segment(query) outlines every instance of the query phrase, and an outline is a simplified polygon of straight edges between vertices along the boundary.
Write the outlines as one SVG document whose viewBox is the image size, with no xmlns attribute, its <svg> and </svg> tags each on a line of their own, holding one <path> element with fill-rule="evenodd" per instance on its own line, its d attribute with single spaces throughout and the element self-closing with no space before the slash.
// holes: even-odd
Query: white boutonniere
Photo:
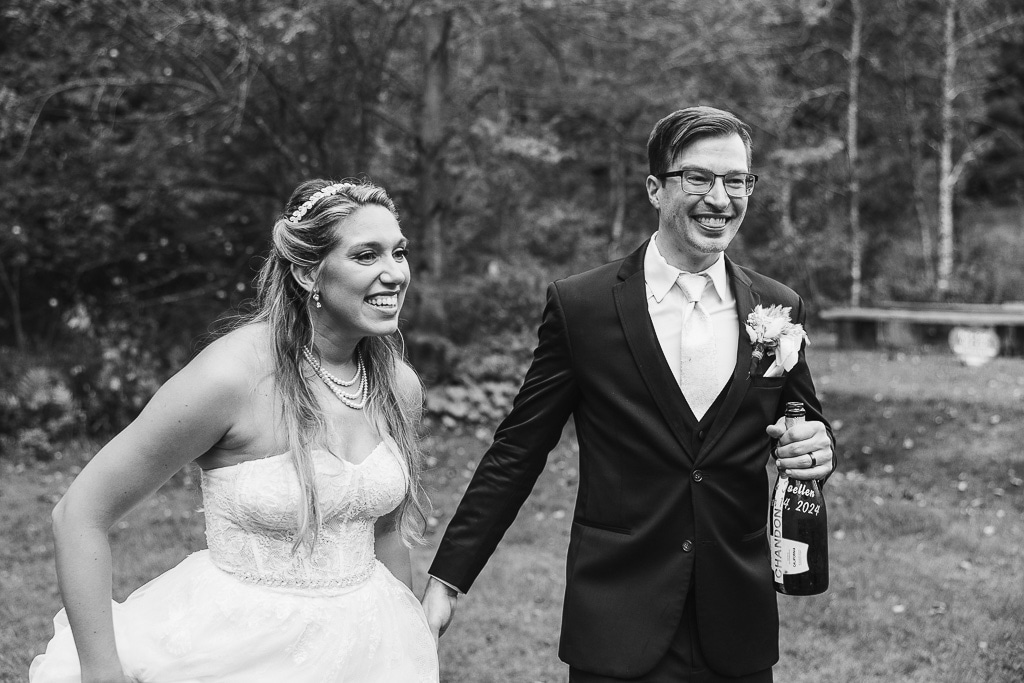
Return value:
<svg viewBox="0 0 1024 683">
<path fill-rule="evenodd" d="M 774 305 L 767 308 L 757 305 L 749 315 L 745 327 L 753 348 L 749 375 L 753 375 L 757 367 L 764 355 L 774 356 L 774 362 L 764 373 L 763 377 L 780 377 L 793 368 L 797 362 L 801 345 L 809 342 L 802 325 L 791 322 L 790 314 L 791 308 Z"/>
</svg>

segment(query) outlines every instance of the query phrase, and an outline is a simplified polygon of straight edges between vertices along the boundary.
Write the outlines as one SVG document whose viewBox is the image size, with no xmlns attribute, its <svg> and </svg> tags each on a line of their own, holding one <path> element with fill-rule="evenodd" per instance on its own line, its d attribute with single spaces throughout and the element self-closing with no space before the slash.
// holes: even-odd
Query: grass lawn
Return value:
<svg viewBox="0 0 1024 683">
<path fill-rule="evenodd" d="M 812 349 L 812 362 L 826 411 L 837 428 L 841 466 L 826 490 L 831 531 L 831 590 L 811 599 L 780 596 L 782 656 L 775 679 L 793 683 L 830 682 L 1008 683 L 1024 681 L 1024 460 L 1021 450 L 1024 419 L 1024 359 L 999 359 L 979 369 L 962 368 L 951 356 Z M 576 483 L 577 453 L 569 434 L 549 458 L 548 470 L 471 593 L 462 599 L 455 624 L 441 642 L 442 680 L 452 683 L 565 681 L 566 669 L 556 657 L 565 554 Z M 47 514 L 94 446 L 80 445 L 55 462 L 28 466 L 0 461 L 0 681 L 20 681 L 51 632 L 50 620 L 59 607 Z M 205 544 L 194 476 L 184 471 L 120 523 L 114 533 L 117 599 Z M 431 459 L 425 482 L 435 504 L 432 539 L 442 530 L 490 436 L 491 431 L 433 434 L 425 443 Z M 424 571 L 433 551 L 429 548 L 414 551 L 416 565 Z"/>
</svg>

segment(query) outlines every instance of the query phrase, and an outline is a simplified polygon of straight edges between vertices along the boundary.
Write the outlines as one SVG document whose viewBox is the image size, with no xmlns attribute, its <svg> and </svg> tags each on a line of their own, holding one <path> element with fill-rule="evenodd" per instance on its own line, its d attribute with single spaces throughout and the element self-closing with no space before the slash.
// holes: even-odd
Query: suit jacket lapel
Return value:
<svg viewBox="0 0 1024 683">
<path fill-rule="evenodd" d="M 736 355 L 736 362 L 729 390 L 719 412 L 709 430 L 708 438 L 704 442 L 698 455 L 698 460 L 711 450 L 731 423 L 750 385 L 749 366 L 752 348 L 745 326 L 748 315 L 759 301 L 759 296 L 751 287 L 751 280 L 726 257 L 725 262 L 727 271 L 736 301 L 739 327 L 739 338 Z"/>
<path fill-rule="evenodd" d="M 694 453 L 690 451 L 687 437 L 688 431 L 683 416 L 689 409 L 662 352 L 648 311 L 646 284 L 642 265 L 648 242 L 645 242 L 641 247 L 626 258 L 619 272 L 620 281 L 613 288 L 614 300 L 626 340 L 643 379 L 688 461 L 693 462 Z"/>
</svg>

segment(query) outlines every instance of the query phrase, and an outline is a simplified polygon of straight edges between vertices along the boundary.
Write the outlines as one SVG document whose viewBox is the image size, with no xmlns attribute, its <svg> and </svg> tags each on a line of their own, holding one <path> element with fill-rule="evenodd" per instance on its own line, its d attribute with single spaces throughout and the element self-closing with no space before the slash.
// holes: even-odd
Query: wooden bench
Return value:
<svg viewBox="0 0 1024 683">
<path fill-rule="evenodd" d="M 838 346 L 848 348 L 911 348 L 924 345 L 948 344 L 950 333 L 954 328 L 987 329 L 993 331 L 998 338 L 1000 355 L 1017 356 L 1024 355 L 1024 303 L 996 304 L 887 303 L 871 307 L 840 307 L 824 310 L 819 314 L 822 319 L 833 323 L 836 329 Z"/>
</svg>

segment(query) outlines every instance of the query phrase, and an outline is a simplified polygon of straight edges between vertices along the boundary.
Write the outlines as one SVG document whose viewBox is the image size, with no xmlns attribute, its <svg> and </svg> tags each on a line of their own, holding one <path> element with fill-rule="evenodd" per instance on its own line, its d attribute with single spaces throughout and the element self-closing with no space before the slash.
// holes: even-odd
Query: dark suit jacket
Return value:
<svg viewBox="0 0 1024 683">
<path fill-rule="evenodd" d="M 665 360 L 648 313 L 643 265 L 646 244 L 626 258 L 550 285 L 534 358 L 508 417 L 501 424 L 440 544 L 429 573 L 467 592 L 532 489 L 570 414 L 574 417 L 580 452 L 580 479 L 567 557 L 567 577 L 559 655 L 570 666 L 604 675 L 628 678 L 644 674 L 662 658 L 678 625 L 692 581 L 701 646 L 709 665 L 721 674 L 737 676 L 771 667 L 778 659 L 778 614 L 766 534 L 769 486 L 766 468 L 771 445 L 764 428 L 782 416 L 786 401 L 804 402 L 808 420 L 824 420 L 803 354 L 785 378 L 748 377 L 751 347 L 742 325 L 755 304 L 792 306 L 792 320 L 803 323 L 805 312 L 801 298 L 784 285 L 727 261 L 726 266 L 736 298 L 741 329 L 734 374 L 718 413 L 701 441 L 693 439 L 697 424 Z"/>
</svg>

